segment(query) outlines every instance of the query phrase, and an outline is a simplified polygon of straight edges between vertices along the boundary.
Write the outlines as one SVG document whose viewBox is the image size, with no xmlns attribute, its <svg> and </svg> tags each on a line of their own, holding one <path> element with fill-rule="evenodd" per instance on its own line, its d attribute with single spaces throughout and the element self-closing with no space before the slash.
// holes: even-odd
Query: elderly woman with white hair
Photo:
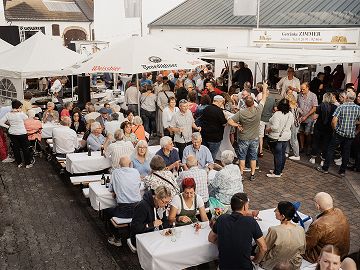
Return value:
<svg viewBox="0 0 360 270">
<path fill-rule="evenodd" d="M 133 120 L 132 131 L 136 136 L 138 140 L 145 140 L 145 130 L 143 124 L 143 122 L 140 116 L 135 116 Z"/>
<path fill-rule="evenodd" d="M 210 189 L 211 191 L 210 196 L 214 197 L 222 203 L 226 205 L 230 205 L 231 197 L 236 193 L 243 192 L 242 178 L 239 166 L 233 163 L 235 155 L 232 151 L 226 150 L 221 153 L 221 161 L 224 166 L 221 170 L 216 173 L 214 179 L 210 180 Z"/>
<path fill-rule="evenodd" d="M 174 147 L 172 139 L 168 136 L 165 136 L 160 139 L 160 143 L 161 149 L 155 154 L 161 156 L 164 160 L 168 171 L 169 170 L 178 169 L 180 165 L 180 159 L 178 151 Z"/>
<path fill-rule="evenodd" d="M 148 146 L 147 142 L 144 140 L 140 140 L 137 144 L 131 158 L 133 167 L 139 171 L 141 178 L 143 178 L 151 173 L 150 162 L 150 160 Z"/>
<path fill-rule="evenodd" d="M 44 112 L 42 120 L 43 123 L 52 122 L 59 122 L 59 114 L 55 109 L 55 104 L 52 102 L 48 102 L 47 105 L 47 110 Z"/>
<path fill-rule="evenodd" d="M 104 144 L 106 140 L 104 136 L 102 134 L 102 128 L 99 122 L 95 122 L 91 124 L 91 132 L 87 139 L 87 144 L 89 149 L 90 146 L 91 151 L 99 151 Z M 110 137 L 111 136 L 107 137 L 110 138 Z"/>
</svg>

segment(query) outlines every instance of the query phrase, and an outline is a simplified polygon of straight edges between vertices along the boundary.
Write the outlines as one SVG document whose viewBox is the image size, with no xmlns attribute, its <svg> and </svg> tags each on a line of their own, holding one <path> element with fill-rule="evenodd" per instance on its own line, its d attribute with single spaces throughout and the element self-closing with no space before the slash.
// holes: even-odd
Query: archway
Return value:
<svg viewBox="0 0 360 270">
<path fill-rule="evenodd" d="M 82 40 L 86 40 L 86 34 L 83 30 L 77 29 L 70 29 L 65 32 L 63 38 L 64 36 L 64 45 L 66 46 L 72 41 Z"/>
</svg>

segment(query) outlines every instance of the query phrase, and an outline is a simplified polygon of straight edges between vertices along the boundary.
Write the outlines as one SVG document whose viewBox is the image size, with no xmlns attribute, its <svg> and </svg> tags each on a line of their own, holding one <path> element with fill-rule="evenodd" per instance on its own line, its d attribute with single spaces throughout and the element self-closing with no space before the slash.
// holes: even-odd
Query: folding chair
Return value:
<svg viewBox="0 0 360 270">
<path fill-rule="evenodd" d="M 301 203 L 299 202 L 294 202 L 293 204 L 295 208 L 296 212 L 295 213 L 295 218 L 296 216 L 299 220 L 300 225 L 305 229 L 305 223 L 311 219 L 311 218 L 312 217 L 308 216 L 302 219 L 299 214 L 298 212 L 301 206 Z"/>
</svg>

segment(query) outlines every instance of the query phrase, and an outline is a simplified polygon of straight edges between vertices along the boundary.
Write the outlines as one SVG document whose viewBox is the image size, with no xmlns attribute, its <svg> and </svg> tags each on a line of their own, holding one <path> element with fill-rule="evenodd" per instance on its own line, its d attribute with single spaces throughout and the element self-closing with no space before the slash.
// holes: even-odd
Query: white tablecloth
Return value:
<svg viewBox="0 0 360 270">
<path fill-rule="evenodd" d="M 96 211 L 101 210 L 108 208 L 115 207 L 116 205 L 116 201 L 113 197 L 112 194 L 105 185 L 101 185 L 101 183 L 99 182 L 92 182 L 94 183 L 89 183 L 89 197 L 91 204 L 91 205 Z"/>
<path fill-rule="evenodd" d="M 210 230 L 209 226 L 201 230 L 196 234 L 192 225 L 190 225 L 179 227 L 175 229 L 181 231 L 181 235 L 177 237 L 175 242 L 171 242 L 171 237 L 162 236 L 159 231 L 136 235 L 137 248 L 137 252 L 141 266 L 144 270 L 152 270 L 165 269 L 169 270 L 176 269 L 182 269 L 215 260 L 218 256 L 218 251 L 217 246 L 209 242 L 208 241 L 208 235 Z"/>
<path fill-rule="evenodd" d="M 90 156 L 87 155 L 87 152 L 81 153 L 77 153 L 67 154 L 66 159 L 66 169 L 69 173 L 73 174 L 78 173 L 86 173 L 99 171 L 110 168 L 111 166 L 111 160 L 102 156 L 101 155 L 100 151 L 96 151 L 91 153 L 93 154 Z"/>
<path fill-rule="evenodd" d="M 55 128 L 60 126 L 60 124 L 56 123 L 46 122 L 48 123 L 43 123 L 42 136 L 43 139 L 52 138 L 52 130 Z"/>
</svg>

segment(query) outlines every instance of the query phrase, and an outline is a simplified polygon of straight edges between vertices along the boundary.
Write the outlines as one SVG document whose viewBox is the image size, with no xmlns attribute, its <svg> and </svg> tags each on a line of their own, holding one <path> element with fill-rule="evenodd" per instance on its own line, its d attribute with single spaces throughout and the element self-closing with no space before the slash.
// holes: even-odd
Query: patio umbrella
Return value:
<svg viewBox="0 0 360 270">
<path fill-rule="evenodd" d="M 181 51 L 171 44 L 157 37 L 151 36 L 137 37 L 139 36 L 134 36 L 101 51 L 93 55 L 93 57 L 78 65 L 73 66 L 74 72 L 81 73 L 95 73 L 100 72 L 119 73 L 132 74 L 164 70 L 193 69 L 198 66 L 207 64 L 207 62 L 201 60 L 190 54 Z"/>
</svg>

